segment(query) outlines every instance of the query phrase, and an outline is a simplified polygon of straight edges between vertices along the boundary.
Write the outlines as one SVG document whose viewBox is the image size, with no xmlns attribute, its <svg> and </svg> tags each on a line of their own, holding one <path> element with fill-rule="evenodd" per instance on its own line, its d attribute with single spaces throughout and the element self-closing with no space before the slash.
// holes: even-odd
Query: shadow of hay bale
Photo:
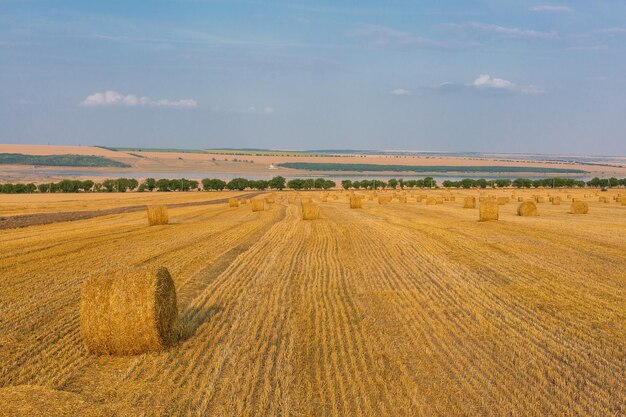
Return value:
<svg viewBox="0 0 626 417">
<path fill-rule="evenodd" d="M 211 318 L 223 310 L 223 308 L 217 305 L 213 305 L 207 309 L 203 308 L 191 307 L 183 310 L 180 318 L 178 339 L 179 343 L 183 343 L 193 337 L 201 326 L 211 320 Z"/>
</svg>

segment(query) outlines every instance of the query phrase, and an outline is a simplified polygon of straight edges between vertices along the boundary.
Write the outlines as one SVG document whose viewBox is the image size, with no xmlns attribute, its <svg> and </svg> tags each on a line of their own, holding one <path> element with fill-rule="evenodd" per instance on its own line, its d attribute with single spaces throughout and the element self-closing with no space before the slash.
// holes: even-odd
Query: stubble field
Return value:
<svg viewBox="0 0 626 417">
<path fill-rule="evenodd" d="M 319 193 L 301 193 L 319 204 L 322 218 L 304 222 L 298 196 L 291 204 L 286 193 L 276 193 L 277 201 L 262 212 L 251 212 L 249 204 L 234 208 L 225 204 L 170 209 L 170 225 L 148 227 L 145 211 L 0 231 L 0 415 L 396 416 L 551 415 L 618 416 L 626 413 L 626 206 L 613 200 L 618 191 L 607 192 L 609 203 L 600 203 L 594 191 L 553 191 L 564 199 L 560 206 L 547 202 L 548 190 L 517 192 L 516 197 L 546 196 L 546 203 L 538 203 L 539 217 L 516 216 L 517 200 L 501 205 L 499 221 L 478 222 L 478 209 L 464 209 L 462 197 L 479 193 L 422 190 L 414 193 L 456 198 L 430 206 L 408 193 L 408 202 L 383 205 L 365 198 L 362 209 L 350 209 L 347 192 L 321 203 Z M 181 328 L 179 344 L 165 352 L 123 357 L 89 355 L 84 348 L 79 325 L 80 285 L 90 276 L 104 276 L 132 266 L 166 266 L 170 271 L 177 287 Z M 71 195 L 57 207 L 78 210 L 89 209 L 90 197 Z M 567 194 L 589 202 L 589 215 L 570 215 Z M 34 195 L 21 197 L 24 210 L 45 204 Z M 0 196 L 0 206 L 13 216 L 21 212 L 12 205 Z M 510 197 L 513 190 L 486 193 Z M 156 199 L 159 193 L 133 198 Z M 122 202 L 127 198 L 107 202 L 105 207 Z"/>
</svg>

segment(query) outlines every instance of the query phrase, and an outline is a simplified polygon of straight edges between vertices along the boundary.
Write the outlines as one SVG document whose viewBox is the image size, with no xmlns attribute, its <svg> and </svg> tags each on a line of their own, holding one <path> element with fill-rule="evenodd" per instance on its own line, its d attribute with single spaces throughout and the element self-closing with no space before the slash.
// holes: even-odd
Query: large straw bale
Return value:
<svg viewBox="0 0 626 417">
<path fill-rule="evenodd" d="M 527 217 L 532 216 L 537 216 L 537 207 L 535 203 L 530 201 L 526 202 L 524 202 L 519 205 L 517 209 L 517 215 Z"/>
<path fill-rule="evenodd" d="M 275 202 L 275 198 L 274 194 L 270 194 L 265 196 L 265 202 L 269 204 L 274 204 Z"/>
<path fill-rule="evenodd" d="M 350 199 L 350 208 L 353 209 L 362 208 L 362 198 L 359 196 L 351 196 Z"/>
<path fill-rule="evenodd" d="M 544 201 L 544 197 L 542 196 L 535 196 L 535 202 L 538 203 L 543 203 Z"/>
<path fill-rule="evenodd" d="M 240 204 L 245 205 L 247 205 L 249 201 L 250 200 L 245 198 L 240 200 Z"/>
<path fill-rule="evenodd" d="M 609 202 L 608 197 L 604 196 L 600 196 L 598 200 L 599 202 L 603 203 L 607 203 Z"/>
<path fill-rule="evenodd" d="M 436 198 L 434 197 L 427 197 L 426 200 L 425 204 L 428 205 L 433 205 L 437 204 Z"/>
<path fill-rule="evenodd" d="M 472 209 L 476 207 L 476 198 L 473 196 L 468 196 L 464 198 L 464 203 L 463 208 L 472 208 Z"/>
<path fill-rule="evenodd" d="M 587 214 L 589 210 L 589 206 L 588 206 L 587 202 L 581 201 L 573 201 L 570 208 L 570 213 L 575 214 Z"/>
<path fill-rule="evenodd" d="M 257 212 L 264 211 L 265 207 L 265 203 L 264 199 L 256 198 L 251 200 L 251 206 L 252 212 Z"/>
<path fill-rule="evenodd" d="M 235 197 L 233 198 L 229 198 L 228 203 L 229 201 L 229 207 L 239 207 L 239 200 Z"/>
<path fill-rule="evenodd" d="M 497 202 L 491 201 L 485 201 L 480 203 L 479 210 L 479 221 L 483 221 L 498 220 L 499 218 L 499 207 Z"/>
<path fill-rule="evenodd" d="M 406 195 L 400 195 L 399 194 L 398 199 L 400 203 L 405 203 L 407 202 L 407 198 Z"/>
<path fill-rule="evenodd" d="M 175 286 L 167 268 L 144 268 L 140 269 L 118 271 L 110 276 L 89 278 L 82 287 L 80 307 L 80 322 L 84 343 L 89 352 L 97 354 L 130 355 L 162 350 L 174 344 L 177 339 L 178 316 Z"/>
<path fill-rule="evenodd" d="M 557 196 L 554 196 L 552 199 L 552 205 L 560 205 L 561 203 L 561 197 Z"/>
<path fill-rule="evenodd" d="M 150 226 L 159 225 L 164 225 L 168 224 L 169 220 L 167 207 L 163 205 L 156 205 L 154 206 L 149 206 L 147 210 L 148 222 Z"/>
<path fill-rule="evenodd" d="M 302 203 L 303 220 L 314 220 L 319 219 L 320 215 L 320 213 L 319 206 L 313 203 Z"/>
</svg>

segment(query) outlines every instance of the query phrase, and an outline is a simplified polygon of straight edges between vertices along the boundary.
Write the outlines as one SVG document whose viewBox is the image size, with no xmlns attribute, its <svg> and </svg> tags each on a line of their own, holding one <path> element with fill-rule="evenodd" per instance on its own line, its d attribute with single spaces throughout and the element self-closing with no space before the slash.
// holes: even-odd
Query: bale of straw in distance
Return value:
<svg viewBox="0 0 626 417">
<path fill-rule="evenodd" d="M 399 202 L 401 203 L 405 203 L 407 202 L 407 198 L 406 195 L 400 195 L 398 198 Z"/>
<path fill-rule="evenodd" d="M 609 202 L 607 197 L 603 196 L 601 196 L 598 201 L 602 203 L 607 203 Z"/>
<path fill-rule="evenodd" d="M 480 203 L 479 210 L 479 221 L 484 221 L 499 220 L 499 207 L 497 202 L 491 201 L 485 201 Z"/>
<path fill-rule="evenodd" d="M 426 200 L 425 204 L 428 205 L 433 205 L 437 204 L 436 198 L 432 197 L 427 197 Z"/>
<path fill-rule="evenodd" d="M 392 199 L 392 197 L 388 195 L 380 195 L 378 198 L 378 203 L 382 205 L 384 205 L 390 203 Z"/>
<path fill-rule="evenodd" d="M 246 199 L 242 199 L 241 201 L 240 199 L 240 204 L 244 205 L 248 204 L 248 201 L 250 200 Z"/>
<path fill-rule="evenodd" d="M 527 201 L 529 202 L 524 202 L 519 205 L 517 209 L 517 215 L 527 217 L 532 216 L 537 216 L 537 207 L 535 203 L 533 202 Z"/>
<path fill-rule="evenodd" d="M 338 200 L 338 197 L 340 197 L 336 194 L 332 194 L 332 199 L 334 200 Z"/>
<path fill-rule="evenodd" d="M 519 202 L 523 202 L 524 200 L 524 198 L 522 197 L 518 197 L 517 200 Z"/>
<path fill-rule="evenodd" d="M 92 353 L 99 354 L 130 355 L 162 350 L 172 345 L 177 341 L 178 319 L 176 292 L 173 280 L 166 268 L 144 268 L 140 269 L 119 271 L 110 276 L 89 279 L 83 284 L 80 305 L 80 320 L 82 335 L 86 348 Z"/>
<path fill-rule="evenodd" d="M 362 208 L 362 198 L 359 197 L 361 196 L 353 196 L 351 197 L 350 198 L 350 207 L 351 209 L 355 209 Z"/>
<path fill-rule="evenodd" d="M 164 225 L 168 224 L 169 220 L 167 207 L 163 205 L 156 205 L 154 206 L 149 206 L 147 210 L 148 222 L 150 226 L 157 225 Z"/>
<path fill-rule="evenodd" d="M 444 202 L 443 197 L 435 197 L 435 203 L 438 204 L 443 204 Z"/>
<path fill-rule="evenodd" d="M 319 219 L 320 215 L 320 213 L 319 206 L 313 203 L 304 203 L 303 205 L 302 203 L 303 220 L 314 220 Z"/>
<path fill-rule="evenodd" d="M 552 205 L 560 205 L 561 203 L 561 197 L 557 196 L 556 196 L 552 198 Z"/>
<path fill-rule="evenodd" d="M 239 200 L 236 198 L 229 198 L 228 203 L 229 201 L 229 207 L 239 207 Z"/>
<path fill-rule="evenodd" d="M 271 204 L 275 203 L 275 198 L 273 194 L 271 194 L 266 196 L 265 197 L 265 202 L 269 203 L 267 204 Z"/>
<path fill-rule="evenodd" d="M 570 213 L 575 214 L 587 214 L 589 210 L 588 204 L 586 202 L 582 201 L 573 201 L 570 207 Z"/>
<path fill-rule="evenodd" d="M 621 204 L 622 206 L 626 206 L 626 197 L 622 197 L 621 200 Z"/>
<path fill-rule="evenodd" d="M 257 212 L 264 211 L 265 206 L 265 202 L 264 200 L 259 198 L 256 198 L 251 200 L 251 206 L 252 212 Z"/>
<path fill-rule="evenodd" d="M 535 196 L 535 202 L 538 203 L 543 203 L 544 201 L 544 197 L 542 196 Z"/>
<path fill-rule="evenodd" d="M 497 200 L 497 204 L 499 205 L 503 205 L 507 204 L 510 200 L 509 201 L 509 197 L 498 197 Z"/>
<path fill-rule="evenodd" d="M 473 196 L 468 196 L 464 198 L 464 203 L 463 208 L 475 208 L 476 206 L 476 198 Z"/>
</svg>

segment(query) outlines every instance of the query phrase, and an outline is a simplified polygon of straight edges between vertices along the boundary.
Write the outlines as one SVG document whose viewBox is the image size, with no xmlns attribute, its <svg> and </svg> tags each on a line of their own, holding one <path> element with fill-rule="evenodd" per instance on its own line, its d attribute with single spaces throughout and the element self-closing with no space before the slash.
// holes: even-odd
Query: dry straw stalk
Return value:
<svg viewBox="0 0 626 417">
<path fill-rule="evenodd" d="M 159 225 L 164 225 L 168 224 L 169 220 L 167 207 L 163 205 L 156 205 L 154 206 L 149 206 L 147 210 L 148 222 L 150 226 Z"/>
<path fill-rule="evenodd" d="M 480 204 L 479 209 L 479 221 L 484 221 L 499 220 L 499 210 L 497 202 L 491 201 L 485 201 Z"/>
<path fill-rule="evenodd" d="M 80 322 L 84 343 L 89 352 L 97 354 L 130 355 L 162 350 L 174 344 L 177 339 L 178 316 L 176 294 L 174 283 L 167 268 L 145 269 L 119 271 L 111 276 L 92 278 L 86 281 L 82 288 L 80 307 Z"/>
</svg>

